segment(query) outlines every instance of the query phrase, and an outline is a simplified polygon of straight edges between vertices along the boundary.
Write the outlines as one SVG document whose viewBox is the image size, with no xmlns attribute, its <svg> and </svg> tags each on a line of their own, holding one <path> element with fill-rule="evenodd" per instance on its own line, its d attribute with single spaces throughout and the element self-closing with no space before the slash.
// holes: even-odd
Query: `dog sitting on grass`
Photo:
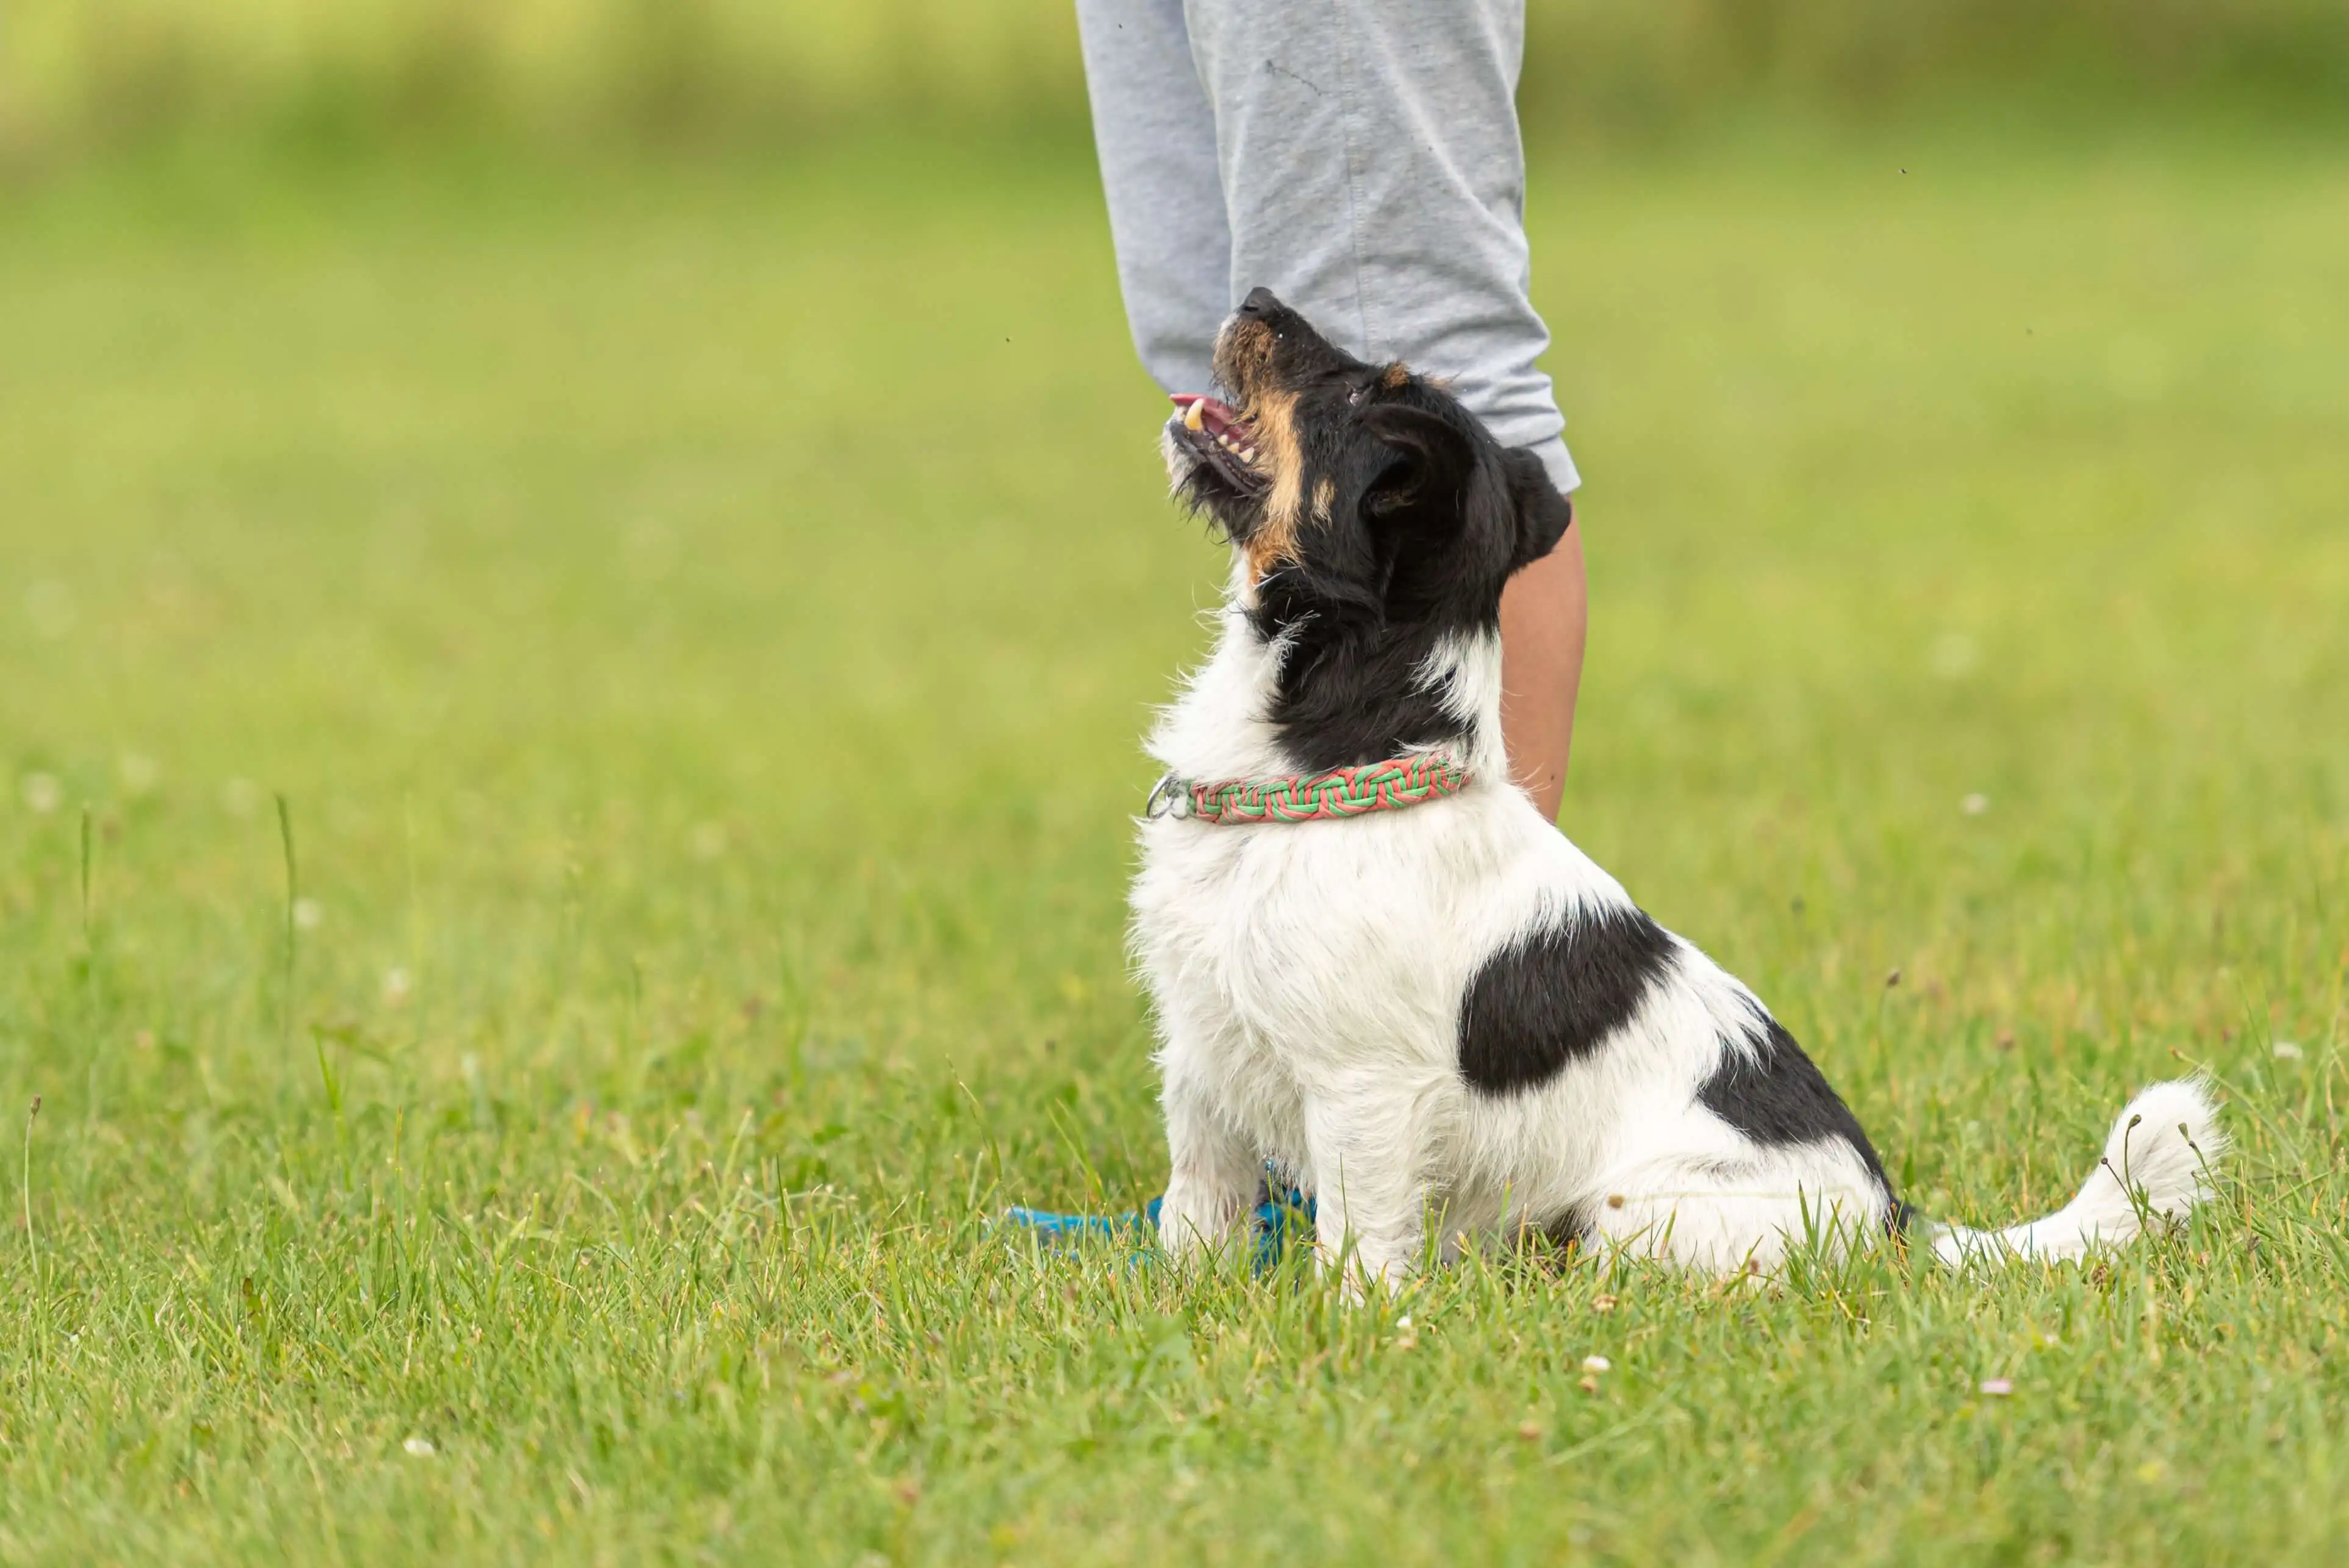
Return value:
<svg viewBox="0 0 2349 1568">
<path fill-rule="evenodd" d="M 1235 560 L 1218 645 L 1157 728 L 1150 748 L 1169 771 L 1151 798 L 1133 902 L 1135 954 L 1155 1005 L 1172 1174 L 1159 1218 L 1162 1243 L 1180 1257 L 1235 1236 L 1268 1161 L 1316 1198 L 1322 1265 L 1347 1268 L 1349 1287 L 1400 1283 L 1422 1260 L 1431 1222 L 1446 1257 L 1475 1238 L 1537 1232 L 1723 1274 L 1770 1269 L 1797 1243 L 1842 1250 L 1907 1233 L 1914 1223 L 1858 1122 L 1793 1038 L 1747 987 L 1647 915 L 1511 784 L 1500 729 L 1499 597 L 1512 573 L 1551 551 L 1573 519 L 1534 457 L 1504 448 L 1441 386 L 1402 366 L 1356 361 L 1261 288 L 1224 325 L 1216 376 L 1233 401 L 1182 397 L 1163 443 L 1174 489 L 1228 538 Z M 2203 1197 L 2224 1142 L 2206 1088 L 2189 1079 L 2147 1088 L 2122 1112 L 2094 1174 L 2060 1212 L 2004 1232 L 1925 1228 L 1943 1261 L 2075 1257 L 2184 1214 Z"/>
</svg>

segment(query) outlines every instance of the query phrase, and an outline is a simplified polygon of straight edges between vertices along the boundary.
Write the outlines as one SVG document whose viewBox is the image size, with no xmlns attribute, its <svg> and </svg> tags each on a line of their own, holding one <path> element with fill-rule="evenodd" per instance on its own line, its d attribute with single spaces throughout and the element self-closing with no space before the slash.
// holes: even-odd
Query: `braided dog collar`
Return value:
<svg viewBox="0 0 2349 1568">
<path fill-rule="evenodd" d="M 1227 825 L 1345 818 L 1413 806 L 1456 793 L 1471 779 L 1464 765 L 1441 754 L 1422 754 L 1308 776 L 1197 781 L 1169 773 L 1159 779 L 1145 806 L 1146 818 L 1188 820 Z"/>
</svg>

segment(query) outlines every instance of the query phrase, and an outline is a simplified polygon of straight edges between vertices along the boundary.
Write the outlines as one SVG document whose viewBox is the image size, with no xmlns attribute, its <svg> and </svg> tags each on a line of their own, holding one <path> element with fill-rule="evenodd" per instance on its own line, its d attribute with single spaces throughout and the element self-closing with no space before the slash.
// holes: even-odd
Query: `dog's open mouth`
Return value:
<svg viewBox="0 0 2349 1568">
<path fill-rule="evenodd" d="M 1188 449 L 1241 493 L 1253 494 L 1268 488 L 1269 479 L 1256 467 L 1257 441 L 1254 424 L 1227 405 L 1213 397 L 1195 394 L 1175 394 L 1170 398 L 1179 411 L 1170 424 Z"/>
</svg>

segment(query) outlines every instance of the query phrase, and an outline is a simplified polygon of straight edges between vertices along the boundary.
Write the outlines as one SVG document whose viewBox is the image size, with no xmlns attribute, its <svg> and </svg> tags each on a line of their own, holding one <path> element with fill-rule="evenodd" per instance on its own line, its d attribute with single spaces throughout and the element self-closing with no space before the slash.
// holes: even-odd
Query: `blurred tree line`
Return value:
<svg viewBox="0 0 2349 1568">
<path fill-rule="evenodd" d="M 1070 0 L 0 0 L 0 152 L 51 160 L 192 127 L 224 126 L 359 139 L 421 127 L 465 126 L 537 137 L 801 137 L 858 122 L 1078 120 L 1085 105 Z M 1532 0 L 1523 103 L 1528 124 L 1652 134 L 1728 112 L 1787 108 L 1832 118 L 1879 116 L 1944 98 L 1995 96 L 2061 103 L 2209 104 L 2293 119 L 2349 119 L 2349 0 Z"/>
</svg>

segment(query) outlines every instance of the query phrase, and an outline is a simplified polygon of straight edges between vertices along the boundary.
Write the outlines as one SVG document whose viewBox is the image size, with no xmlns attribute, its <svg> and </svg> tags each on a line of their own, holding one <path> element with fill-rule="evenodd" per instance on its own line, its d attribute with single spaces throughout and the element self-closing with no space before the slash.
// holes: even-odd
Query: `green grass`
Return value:
<svg viewBox="0 0 2349 1568">
<path fill-rule="evenodd" d="M 1145 1017 L 1121 962 L 1121 896 L 1148 707 L 1202 645 L 1217 553 L 1156 497 L 1154 395 L 1131 363 L 1082 148 L 859 147 L 781 163 L 526 165 L 454 153 L 318 169 L 191 154 L 87 171 L 0 209 L 0 1108 L 41 1100 L 0 1203 L 0 1562 L 502 1561 L 2335 1563 L 2349 1550 L 2349 183 L 2337 148 L 2178 139 L 2120 151 L 1941 140 L 1537 164 L 1534 244 L 1585 492 L 1597 608 L 1567 826 L 1651 907 L 1758 985 L 1820 1058 L 1930 1212 L 1998 1221 L 2058 1202 L 2127 1089 L 2198 1060 L 2220 1075 L 2240 1152 L 2221 1201 L 2189 1231 L 2099 1266 L 1954 1282 L 1865 1262 L 1736 1296 L 1658 1274 L 1493 1260 L 1426 1280 L 1408 1303 L 1347 1311 L 1313 1287 L 1025 1254 L 984 1230 L 1000 1204 L 1129 1205 L 1161 1178 Z M 303 903 L 291 909 L 274 792 L 286 799 Z"/>
</svg>

